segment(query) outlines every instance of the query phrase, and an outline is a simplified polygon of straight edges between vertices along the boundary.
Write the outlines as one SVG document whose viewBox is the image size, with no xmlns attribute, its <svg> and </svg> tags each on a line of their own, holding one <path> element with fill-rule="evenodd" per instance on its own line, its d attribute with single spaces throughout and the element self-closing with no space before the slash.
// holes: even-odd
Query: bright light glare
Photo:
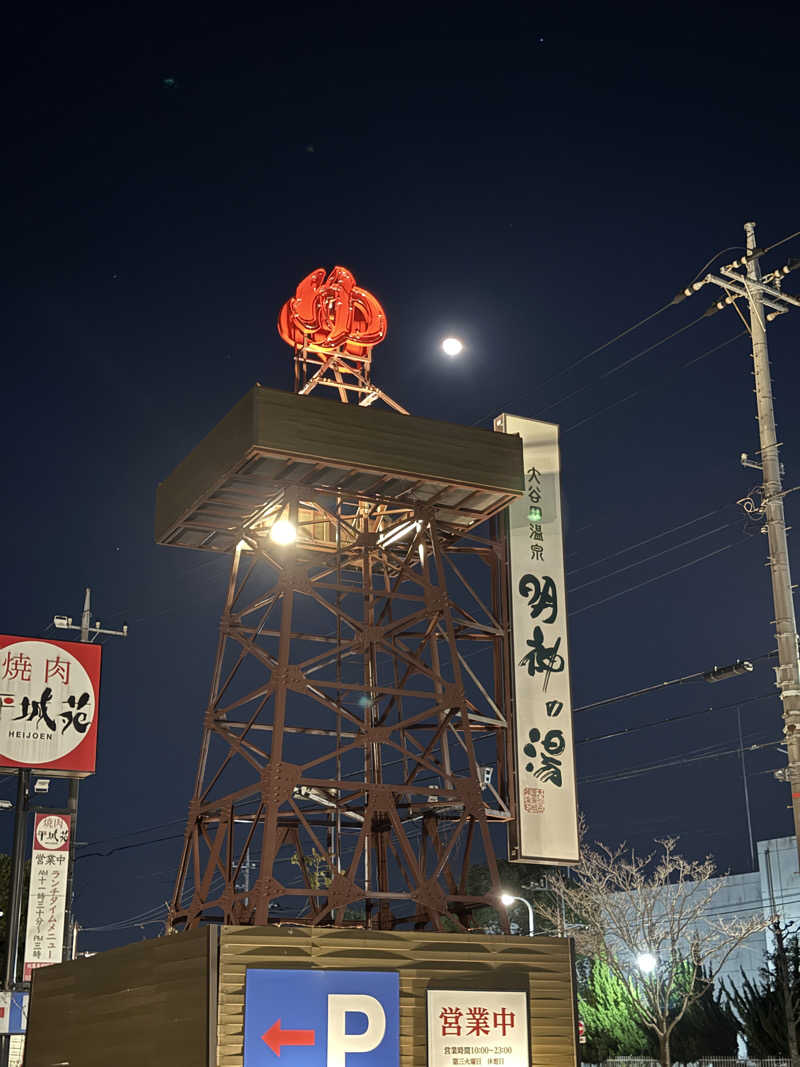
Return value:
<svg viewBox="0 0 800 1067">
<path fill-rule="evenodd" d="M 297 536 L 297 532 L 293 523 L 288 518 L 281 518 L 274 523 L 271 529 L 270 534 L 271 539 L 276 543 L 280 545 L 287 545 L 295 542 Z"/>
<path fill-rule="evenodd" d="M 459 339 L 452 337 L 447 337 L 442 342 L 441 346 L 444 353 L 449 356 L 454 357 L 460 354 L 463 349 L 463 344 Z"/>
<path fill-rule="evenodd" d="M 652 973 L 656 969 L 657 963 L 656 957 L 652 953 L 646 952 L 637 955 L 636 962 L 638 968 L 642 973 L 647 975 Z"/>
<path fill-rule="evenodd" d="M 507 893 L 503 893 L 500 898 L 503 905 L 507 907 L 511 905 L 515 902 L 515 898 L 511 895 Z"/>
</svg>

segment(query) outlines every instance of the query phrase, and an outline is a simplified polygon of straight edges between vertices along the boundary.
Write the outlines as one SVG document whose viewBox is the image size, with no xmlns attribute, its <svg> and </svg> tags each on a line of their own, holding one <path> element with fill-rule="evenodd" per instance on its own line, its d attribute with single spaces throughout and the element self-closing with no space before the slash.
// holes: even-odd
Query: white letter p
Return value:
<svg viewBox="0 0 800 1067">
<path fill-rule="evenodd" d="M 327 1058 L 327 1067 L 347 1067 L 346 1056 L 348 1052 L 361 1053 L 374 1050 L 382 1041 L 386 1030 L 386 1017 L 381 1003 L 374 997 L 362 994 L 328 994 Z M 351 1034 L 346 1033 L 346 1017 L 348 1013 L 358 1013 L 366 1016 L 367 1024 L 363 1033 Z"/>
</svg>

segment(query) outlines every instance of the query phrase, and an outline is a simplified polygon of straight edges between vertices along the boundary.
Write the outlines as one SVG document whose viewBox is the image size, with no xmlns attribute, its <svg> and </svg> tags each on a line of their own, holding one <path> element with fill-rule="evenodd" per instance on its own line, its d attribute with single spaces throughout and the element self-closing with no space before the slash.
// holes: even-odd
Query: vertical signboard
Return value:
<svg viewBox="0 0 800 1067">
<path fill-rule="evenodd" d="M 495 430 L 521 436 L 525 474 L 525 494 L 508 506 L 509 587 L 514 708 L 515 765 L 517 788 L 516 820 L 510 826 L 509 856 L 512 860 L 556 864 L 575 863 L 579 858 L 576 793 L 566 614 L 558 432 L 557 425 L 504 414 L 495 418 Z"/>
<path fill-rule="evenodd" d="M 0 635 L 0 767 L 29 768 L 51 774 L 84 777 L 94 772 L 96 747 L 101 648 L 89 643 L 47 641 Z"/>
<path fill-rule="evenodd" d="M 31 864 L 24 960 L 23 980 L 29 981 L 34 969 L 62 961 L 63 942 L 71 821 L 69 815 L 37 813 L 35 817 L 33 848 Z"/>
<path fill-rule="evenodd" d="M 528 1021 L 528 997 L 525 991 L 491 990 L 456 990 L 428 989 L 427 997 L 428 1067 L 460 1067 L 465 1064 L 480 1067 L 529 1067 L 531 1062 Z"/>
<path fill-rule="evenodd" d="M 11 1035 L 9 1041 L 9 1054 L 8 1067 L 24 1067 L 25 1035 Z"/>
</svg>

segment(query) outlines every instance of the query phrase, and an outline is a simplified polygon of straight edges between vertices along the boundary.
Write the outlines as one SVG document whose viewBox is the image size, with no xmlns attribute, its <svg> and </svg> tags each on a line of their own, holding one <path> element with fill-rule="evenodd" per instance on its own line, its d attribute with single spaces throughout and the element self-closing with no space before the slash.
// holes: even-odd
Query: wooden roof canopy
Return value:
<svg viewBox="0 0 800 1067">
<path fill-rule="evenodd" d="M 500 510 L 523 492 L 524 478 L 521 441 L 518 436 L 412 416 L 385 409 L 340 403 L 335 400 L 254 386 L 157 488 L 155 535 L 157 543 L 229 553 L 272 498 L 290 485 L 354 499 L 412 507 L 424 504 L 435 509 L 441 529 L 455 538 Z"/>
</svg>

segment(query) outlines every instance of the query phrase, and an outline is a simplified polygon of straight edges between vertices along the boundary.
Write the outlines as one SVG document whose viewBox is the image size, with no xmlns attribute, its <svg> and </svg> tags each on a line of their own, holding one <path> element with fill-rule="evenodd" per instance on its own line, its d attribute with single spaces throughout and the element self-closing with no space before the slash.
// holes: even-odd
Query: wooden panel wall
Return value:
<svg viewBox="0 0 800 1067">
<path fill-rule="evenodd" d="M 301 396 L 261 387 L 254 390 L 256 445 L 317 461 L 328 461 L 338 466 L 351 466 L 436 480 L 448 484 L 498 490 L 520 495 L 524 488 L 521 441 L 518 436 L 395 412 L 378 407 L 363 407 L 314 396 Z"/>
<path fill-rule="evenodd" d="M 208 1067 L 208 1018 L 210 998 L 210 950 L 216 947 L 216 930 L 201 928 L 190 932 L 147 941 L 35 971 L 29 1013 L 25 1067 L 50 1067 L 67 1063 L 73 1067 Z"/>
<path fill-rule="evenodd" d="M 174 525 L 217 488 L 223 478 L 260 450 L 340 467 L 391 473 L 520 496 L 524 486 L 520 437 L 373 408 L 341 403 L 335 400 L 303 396 L 256 386 L 234 406 L 158 487 L 156 500 L 155 541 L 166 539 Z"/>
<path fill-rule="evenodd" d="M 455 987 L 473 985 L 478 988 L 492 977 L 527 975 L 530 993 L 532 1067 L 573 1067 L 576 1063 L 576 1027 L 571 942 L 565 939 L 399 932 L 369 932 L 284 926 L 280 927 L 223 927 L 220 932 L 218 1007 L 218 1067 L 242 1067 L 245 971 L 247 967 L 376 970 L 397 970 L 400 975 L 400 1067 L 426 1067 L 426 990 L 430 982 L 452 981 Z"/>
</svg>

